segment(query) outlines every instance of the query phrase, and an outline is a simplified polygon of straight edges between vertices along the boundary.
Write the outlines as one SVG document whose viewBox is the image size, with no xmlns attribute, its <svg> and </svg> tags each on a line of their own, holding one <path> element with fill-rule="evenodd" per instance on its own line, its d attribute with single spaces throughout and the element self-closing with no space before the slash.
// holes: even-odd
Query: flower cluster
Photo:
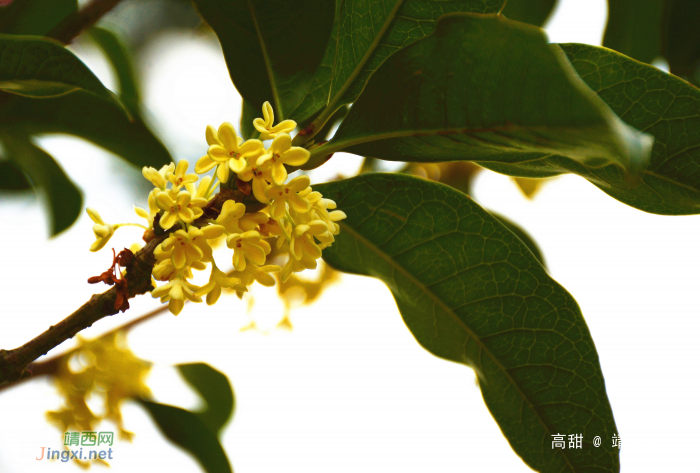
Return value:
<svg viewBox="0 0 700 473">
<path fill-rule="evenodd" d="M 242 295 L 254 281 L 271 287 L 276 283 L 271 273 L 280 272 L 281 281 L 286 281 L 292 273 L 315 268 L 323 249 L 331 245 L 339 231 L 338 222 L 347 216 L 331 201 L 311 189 L 309 177 L 301 175 L 289 180 L 286 166 L 302 166 L 309 158 L 309 150 L 292 145 L 290 133 L 297 127 L 294 121 L 286 120 L 275 125 L 272 107 L 267 101 L 263 106 L 263 118 L 256 118 L 253 123 L 261 139 L 242 140 L 230 123 L 224 123 L 217 130 L 211 126 L 206 127 L 207 154 L 198 160 L 194 169 L 196 174 L 187 174 L 189 163 L 185 160 L 165 166 L 159 170 L 149 167 L 143 168 L 143 175 L 155 186 L 148 196 L 148 210 L 136 207 L 135 212 L 149 223 L 143 240 L 150 241 L 160 229 L 169 232 L 166 239 L 153 251 L 156 262 L 152 274 L 155 281 L 166 282 L 152 291 L 152 295 L 168 303 L 170 311 L 177 316 L 186 301 L 216 303 L 224 287 L 231 289 Z M 96 211 L 87 209 L 95 224 L 93 230 L 97 240 L 90 249 L 96 251 L 103 247 L 121 224 L 111 225 L 105 223 Z M 213 256 L 212 245 L 219 238 L 225 238 L 226 246 L 232 250 L 231 261 L 233 270 L 227 273 L 218 268 Z M 238 189 L 247 199 L 229 199 L 214 205 L 217 187 L 223 188 L 226 183 L 228 189 Z M 211 267 L 209 282 L 201 287 L 192 283 L 193 270 L 204 270 Z M 285 255 L 289 257 L 281 265 L 269 264 L 271 260 Z M 198 184 L 199 175 L 215 169 L 214 177 L 204 176 Z M 264 141 L 272 140 L 267 149 Z"/>
</svg>

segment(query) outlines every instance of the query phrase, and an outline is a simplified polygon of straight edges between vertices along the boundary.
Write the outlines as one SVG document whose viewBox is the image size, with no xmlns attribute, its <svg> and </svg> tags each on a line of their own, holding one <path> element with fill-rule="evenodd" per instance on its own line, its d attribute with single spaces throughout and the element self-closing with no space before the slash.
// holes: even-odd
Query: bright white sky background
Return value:
<svg viewBox="0 0 700 473">
<path fill-rule="evenodd" d="M 422 349 L 404 325 L 388 288 L 374 279 L 346 276 L 313 306 L 292 311 L 293 331 L 274 329 L 284 310 L 273 291 L 255 288 L 253 312 L 247 314 L 247 303 L 226 297 L 213 307 L 188 305 L 178 318 L 167 314 L 131 332 L 129 343 L 138 356 L 156 363 L 149 381 L 157 400 L 193 409 L 198 402 L 170 365 L 203 360 L 229 375 L 237 395 L 237 410 L 223 437 L 224 446 L 237 473 L 422 472 L 525 472 L 531 470 L 515 455 L 485 407 L 471 369 L 437 359 Z M 551 273 L 578 300 L 596 343 L 623 447 L 621 454 L 623 472 L 697 472 L 700 414 L 699 348 L 696 341 L 700 328 L 700 217 L 666 217 L 647 214 L 617 202 L 581 178 L 567 175 L 546 185 L 534 201 L 527 201 L 507 177 L 484 171 L 477 180 L 474 195 L 481 204 L 511 218 L 529 231 L 542 248 Z M 48 241 L 43 209 L 31 198 L 8 200 L 5 194 L 0 209 L 0 348 L 15 348 L 68 315 L 99 289 L 85 283 L 86 277 L 103 272 L 112 255 L 86 251 L 93 239 L 90 220 L 83 214 L 77 224 L 58 238 Z M 204 126 L 239 121 L 240 100 L 228 77 L 218 43 L 211 37 L 175 30 L 151 46 L 139 67 L 143 75 L 143 92 L 150 119 L 176 158 L 194 161 L 205 152 Z M 61 448 L 62 434 L 45 422 L 44 411 L 59 408 L 59 399 L 50 383 L 39 380 L 0 394 L 0 473 L 79 471 L 74 465 L 34 460 L 42 447 Z M 60 136 L 40 140 L 85 192 L 85 205 L 97 208 L 108 222 L 137 221 L 131 203 L 145 204 L 145 197 L 124 192 L 119 182 L 141 176 L 88 143 Z M 147 415 L 134 404 L 123 407 L 126 428 L 137 433 L 134 444 L 115 444 L 113 472 L 200 471 L 195 460 L 164 442 Z M 600 44 L 606 16 L 606 0 L 563 0 L 547 28 L 551 41 Z M 82 334 L 91 338 L 157 306 L 150 297 L 140 297 L 126 314 L 103 320 Z M 88 46 L 73 48 L 111 88 L 115 82 L 105 62 Z M 336 154 L 331 171 L 318 172 L 317 181 L 339 172 L 353 174 L 361 163 L 356 156 Z M 140 231 L 125 229 L 113 239 L 114 247 L 127 246 L 140 237 Z M 240 331 L 253 317 L 265 331 Z"/>
</svg>

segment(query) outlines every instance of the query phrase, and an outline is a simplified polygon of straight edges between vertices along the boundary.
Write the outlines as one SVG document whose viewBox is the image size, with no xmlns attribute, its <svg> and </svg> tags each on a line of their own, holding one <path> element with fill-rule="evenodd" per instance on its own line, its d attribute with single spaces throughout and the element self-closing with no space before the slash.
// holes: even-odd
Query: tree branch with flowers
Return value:
<svg viewBox="0 0 700 473">
<path fill-rule="evenodd" d="M 89 207 L 95 238 L 90 251 L 104 250 L 119 227 L 142 227 L 144 240 L 122 250 L 112 248 L 112 265 L 87 282 L 111 285 L 62 321 L 17 349 L 0 351 L 0 384 L 17 383 L 32 376 L 30 363 L 99 320 L 129 309 L 129 298 L 149 293 L 177 316 L 188 302 L 215 304 L 226 289 L 242 297 L 255 282 L 269 287 L 293 280 L 295 274 L 317 267 L 320 259 L 336 270 L 378 278 L 390 288 L 405 322 L 420 345 L 435 356 L 469 366 L 475 371 L 485 404 L 515 452 L 535 471 L 619 471 L 619 449 L 593 446 L 593 436 L 618 432 L 593 338 L 574 298 L 548 274 L 536 243 L 518 226 L 484 209 L 467 194 L 471 175 L 483 168 L 508 175 L 536 188 L 543 179 L 567 173 L 580 175 L 612 197 L 642 211 L 672 216 L 700 213 L 699 94 L 685 65 L 672 61 L 672 75 L 650 66 L 647 52 L 629 48 L 618 18 L 609 25 L 606 48 L 577 44 L 550 44 L 540 27 L 556 3 L 491 0 L 426 1 L 422 0 L 265 2 L 256 0 L 193 0 L 201 20 L 218 36 L 233 84 L 244 99 L 240 127 L 228 122 L 204 130 L 203 153 L 191 169 L 187 159 L 176 162 L 143 120 L 127 50 L 114 33 L 96 28 L 89 31 L 116 68 L 120 94 L 115 96 L 59 39 L 68 42 L 118 3 L 96 1 L 81 10 L 74 0 L 52 3 L 52 22 L 38 14 L 46 0 L 15 0 L 0 8 L 0 139 L 3 146 L 2 189 L 38 188 L 47 196 L 55 234 L 69 227 L 83 208 L 79 190 L 48 153 L 35 144 L 34 137 L 47 133 L 71 134 L 92 141 L 136 165 L 151 184 L 147 208 L 134 208 L 145 224 L 111 223 Z M 217 437 L 234 408 L 228 380 L 210 367 L 190 366 L 181 369 L 210 406 L 225 398 L 219 414 L 193 413 L 150 402 L 147 388 L 137 382 L 114 399 L 138 398 L 171 441 L 193 453 L 208 472 L 231 470 Z M 360 176 L 313 184 L 307 172 L 323 165 L 341 151 L 365 157 Z M 583 449 L 551 449 L 552 435 L 572 429 L 583 433 Z M 207 447 L 188 438 L 171 422 L 175 417 L 206 433 Z M 405 162 L 402 173 L 375 173 L 377 160 Z M 109 357 L 94 342 L 83 349 L 106 359 L 119 352 L 111 333 Z M 78 424 L 71 410 L 54 415 L 66 428 Z M 67 381 L 63 388 L 81 407 L 88 390 L 73 393 Z M 193 284 L 195 271 L 209 271 L 208 283 Z M 225 242 L 229 262 L 214 254 L 215 245 Z M 44 370 L 56 376 L 66 358 L 60 358 Z M 443 166 L 444 176 L 430 180 L 429 166 Z M 652 93 L 660 91 L 670 99 L 662 106 Z M 139 380 L 147 365 L 133 361 Z M 222 388 L 214 395 L 207 391 L 210 382 Z"/>
</svg>

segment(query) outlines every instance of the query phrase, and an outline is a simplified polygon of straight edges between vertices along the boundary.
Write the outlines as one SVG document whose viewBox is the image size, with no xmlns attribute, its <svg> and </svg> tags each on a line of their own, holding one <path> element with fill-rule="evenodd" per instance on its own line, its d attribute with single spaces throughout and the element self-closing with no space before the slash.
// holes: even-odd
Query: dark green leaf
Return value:
<svg viewBox="0 0 700 473">
<path fill-rule="evenodd" d="M 444 1 L 422 0 L 381 0 L 370 2 L 363 0 L 338 1 L 337 31 L 333 34 L 324 58 L 306 98 L 291 115 L 295 120 L 303 123 L 325 107 L 320 119 L 321 125 L 342 105 L 354 102 L 360 94 L 371 74 L 393 53 L 434 32 L 438 18 L 445 14 L 457 12 L 494 13 L 501 8 L 503 0 L 454 0 Z"/>
<path fill-rule="evenodd" d="M 112 93 L 102 85 L 98 78 L 71 52 L 54 40 L 35 36 L 17 36 L 0 34 L 0 90 L 28 97 L 56 97 L 80 90 L 91 93 L 108 100 L 114 100 Z"/>
<path fill-rule="evenodd" d="M 10 190 L 14 191 L 31 189 L 31 185 L 22 171 L 18 167 L 7 161 L 0 161 L 0 190 Z"/>
<path fill-rule="evenodd" d="M 123 108 L 112 102 L 105 101 L 87 93 L 76 92 L 62 97 L 38 100 L 21 97 L 3 97 L 7 99 L 6 109 L 0 116 L 0 127 L 5 123 L 21 123 L 32 133 L 66 133 L 86 139 L 122 157 L 129 162 L 139 167 L 146 166 L 159 167 L 172 161 L 171 156 L 163 145 L 141 121 L 130 121 Z"/>
<path fill-rule="evenodd" d="M 700 3 L 696 0 L 671 0 L 671 9 L 666 13 L 667 19 L 665 31 L 664 51 L 672 73 L 682 77 L 692 79 L 697 86 L 700 79 L 697 75 L 700 64 L 700 19 Z"/>
<path fill-rule="evenodd" d="M 548 45 L 542 30 L 495 15 L 455 14 L 441 18 L 436 33 L 393 55 L 374 75 L 329 144 L 318 149 L 319 154 L 343 150 L 361 155 L 397 161 L 431 161 L 472 160 L 507 163 L 527 162 L 554 154 L 561 154 L 591 166 L 615 163 L 621 169 L 637 171 L 648 162 L 651 139 L 624 124 L 578 77 L 559 48 Z"/>
<path fill-rule="evenodd" d="M 0 33 L 23 35 L 45 35 L 53 29 L 65 18 L 77 11 L 78 5 L 77 0 L 14 0 L 10 5 L 0 8 Z"/>
<path fill-rule="evenodd" d="M 279 120 L 290 118 L 290 112 L 303 98 L 310 85 L 312 77 L 321 61 L 329 39 L 334 17 L 334 3 L 328 0 L 304 0 L 293 2 L 282 0 L 194 0 L 195 5 L 202 16 L 215 31 L 220 40 L 231 78 L 242 97 L 256 110 L 260 110 L 265 100 L 271 103 Z"/>
<path fill-rule="evenodd" d="M 130 113 L 136 117 L 140 116 L 140 95 L 133 63 L 130 52 L 125 45 L 114 32 L 100 27 L 94 27 L 89 30 L 90 35 L 103 52 L 110 63 L 114 71 L 118 81 L 120 99 Z"/>
<path fill-rule="evenodd" d="M 661 55 L 662 38 L 661 34 L 665 0 L 608 0 L 608 20 L 603 41 L 603 45 L 640 61 L 650 63 Z"/>
<path fill-rule="evenodd" d="M 539 263 L 546 268 L 546 267 L 543 255 L 539 247 L 532 237 L 519 226 L 507 218 L 493 211 L 488 212 L 499 221 L 503 226 L 509 230 L 519 238 L 532 253 Z"/>
<path fill-rule="evenodd" d="M 50 221 L 51 235 L 56 235 L 71 226 L 79 216 L 82 209 L 82 194 L 54 159 L 47 153 L 33 144 L 26 135 L 17 131 L 13 128 L 5 128 L 0 136 L 7 153 L 7 157 L 30 178 L 34 187 L 40 191 L 45 205 L 49 210 L 51 217 Z"/>
<path fill-rule="evenodd" d="M 243 99 L 242 104 L 242 108 L 240 126 L 241 136 L 245 139 L 257 139 L 261 134 L 254 128 L 253 123 L 254 119 L 262 116 L 262 111 L 254 108 L 247 102 Z"/>
<path fill-rule="evenodd" d="M 514 166 L 508 164 L 478 163 L 483 166 L 506 174 L 527 177 L 538 177 L 566 172 L 579 174 L 613 197 L 631 206 L 648 212 L 671 215 L 700 214 L 700 90 L 684 81 L 650 66 L 633 60 L 608 49 L 576 44 L 561 45 L 582 78 L 617 113 L 629 124 L 654 136 L 655 141 L 649 166 L 633 179 L 614 166 L 589 167 L 560 156 L 555 156 Z"/>
<path fill-rule="evenodd" d="M 230 382 L 225 375 L 204 363 L 179 364 L 175 366 L 185 379 L 203 398 L 207 406 L 204 411 L 196 413 L 200 418 L 212 431 L 218 435 L 223 427 L 230 418 L 234 410 L 234 394 Z"/>
<path fill-rule="evenodd" d="M 476 373 L 485 402 L 512 447 L 530 467 L 541 472 L 618 472 L 620 451 L 607 442 L 597 448 L 591 443 L 596 434 L 607 440 L 617 432 L 594 343 L 576 301 L 544 269 L 521 240 L 465 195 L 447 186 L 399 174 L 366 174 L 352 179 L 314 186 L 347 214 L 335 243 L 323 252 L 324 260 L 339 270 L 381 278 L 391 290 L 406 324 L 421 345 L 437 356 L 471 366 Z M 552 434 L 583 434 L 583 449 L 552 449 Z"/>
<path fill-rule="evenodd" d="M 144 400 L 139 400 L 140 404 L 147 410 L 165 437 L 193 455 L 207 473 L 225 473 L 232 472 L 232 468 L 216 434 L 210 430 L 197 414 L 191 412 L 175 406 L 166 405 Z"/>
<path fill-rule="evenodd" d="M 509 0 L 502 12 L 509 19 L 526 23 L 538 26 L 543 26 L 549 18 L 558 0 Z"/>
</svg>

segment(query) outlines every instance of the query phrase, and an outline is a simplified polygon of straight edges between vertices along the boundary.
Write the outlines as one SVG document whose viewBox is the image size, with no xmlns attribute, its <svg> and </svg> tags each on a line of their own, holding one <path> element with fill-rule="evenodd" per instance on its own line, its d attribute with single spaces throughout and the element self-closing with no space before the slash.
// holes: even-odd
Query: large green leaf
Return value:
<svg viewBox="0 0 700 473">
<path fill-rule="evenodd" d="M 82 194 L 54 159 L 47 153 L 33 144 L 24 132 L 12 127 L 5 127 L 0 134 L 0 139 L 5 148 L 8 158 L 31 179 L 33 187 L 38 190 L 50 214 L 50 229 L 52 237 L 71 226 L 82 212 Z"/>
<path fill-rule="evenodd" d="M 518 225 L 509 219 L 493 211 L 487 211 L 495 218 L 506 228 L 519 238 L 532 253 L 538 262 L 546 269 L 546 266 L 543 255 L 541 250 L 533 238 L 523 229 Z"/>
<path fill-rule="evenodd" d="M 71 52 L 54 40 L 35 36 L 20 36 L 0 34 L 0 90 L 24 96 L 40 98 L 61 96 L 79 90 L 91 93 L 108 100 L 114 100 L 113 94 L 103 86 L 97 77 Z"/>
<path fill-rule="evenodd" d="M 700 78 L 698 68 L 700 68 L 700 29 L 698 25 L 700 21 L 700 3 L 696 0 L 668 0 L 670 7 L 666 13 L 666 22 L 664 36 L 664 52 L 669 64 L 672 73 L 689 79 L 696 85 L 700 85 Z"/>
<path fill-rule="evenodd" d="M 318 128 L 342 105 L 354 102 L 361 92 L 371 74 L 393 53 L 434 32 L 438 18 L 445 14 L 457 12 L 494 13 L 501 8 L 504 0 L 450 0 L 444 1 L 422 0 L 338 0 L 337 29 L 333 35 L 322 64 L 305 99 L 290 115 L 299 122 L 304 122 L 325 107 L 316 124 Z"/>
<path fill-rule="evenodd" d="M 176 367 L 185 379 L 201 396 L 207 405 L 203 411 L 196 413 L 212 432 L 218 435 L 233 413 L 235 400 L 231 384 L 225 375 L 205 363 L 178 364 Z"/>
<path fill-rule="evenodd" d="M 64 19 L 77 11 L 78 5 L 77 0 L 14 0 L 11 4 L 0 8 L 0 33 L 23 35 L 46 35 Z"/>
<path fill-rule="evenodd" d="M 93 27 L 88 31 L 91 37 L 103 52 L 110 63 L 118 81 L 119 93 L 119 97 L 124 105 L 132 116 L 136 117 L 140 117 L 140 94 L 131 54 L 126 46 L 116 34 L 110 30 L 98 27 Z"/>
<path fill-rule="evenodd" d="M 0 161 L 0 190 L 8 190 L 15 191 L 31 189 L 31 185 L 27 179 L 26 175 L 19 168 L 19 167 L 8 161 Z"/>
<path fill-rule="evenodd" d="M 508 0 L 505 7 L 501 13 L 512 20 L 528 23 L 537 26 L 543 26 L 549 18 L 557 4 L 557 0 Z"/>
<path fill-rule="evenodd" d="M 447 186 L 403 175 L 372 173 L 315 187 L 347 213 L 347 219 L 340 222 L 341 230 L 333 246 L 323 251 L 324 260 L 339 270 L 380 278 L 391 290 L 406 324 L 421 345 L 437 356 L 471 366 L 476 373 L 485 402 L 512 447 L 531 468 L 542 472 L 618 472 L 620 452 L 607 441 L 597 448 L 592 443 L 595 435 L 608 439 L 617 432 L 594 344 L 576 301 L 544 269 L 525 245 L 496 219 L 465 195 Z M 583 434 L 583 449 L 552 449 L 552 435 Z"/>
<path fill-rule="evenodd" d="M 213 432 L 197 414 L 178 407 L 161 404 L 145 400 L 137 401 L 147 410 L 165 437 L 193 455 L 207 473 L 232 473 L 232 468 L 215 432 Z"/>
<path fill-rule="evenodd" d="M 335 4 L 328 0 L 302 0 L 294 2 L 282 0 L 194 0 L 194 4 L 202 16 L 215 31 L 220 40 L 231 78 L 242 97 L 255 109 L 260 110 L 264 101 L 270 101 L 273 105 L 278 119 L 290 118 L 290 112 L 302 99 L 323 56 L 333 24 Z"/>
<path fill-rule="evenodd" d="M 5 99 L 6 103 L 0 118 L 0 128 L 4 124 L 21 123 L 30 133 L 66 133 L 86 139 L 122 157 L 129 162 L 139 167 L 146 166 L 159 167 L 173 160 L 164 146 L 142 122 L 130 120 L 123 108 L 112 102 L 106 101 L 84 92 L 79 91 L 65 96 L 40 100 L 21 97 L 3 96 L 0 100 Z"/>
<path fill-rule="evenodd" d="M 483 163 L 478 164 L 502 173 L 527 177 L 540 177 L 568 172 L 579 174 L 613 197 L 631 206 L 648 212 L 671 215 L 700 214 L 700 90 L 680 79 L 648 65 L 638 62 L 608 49 L 578 44 L 566 44 L 561 46 L 582 78 L 618 114 L 629 124 L 654 136 L 655 140 L 649 167 L 632 180 L 615 166 L 591 168 L 558 155 L 518 165 Z"/>
<path fill-rule="evenodd" d="M 661 55 L 662 39 L 662 27 L 666 0 L 608 0 L 608 20 L 603 41 L 603 45 L 640 61 L 650 63 Z"/>
<path fill-rule="evenodd" d="M 374 75 L 329 144 L 314 150 L 311 156 L 343 150 L 361 155 L 399 161 L 431 161 L 472 160 L 507 163 L 527 162 L 554 154 L 564 155 L 592 167 L 613 163 L 623 170 L 637 171 L 648 163 L 651 139 L 626 125 L 581 81 L 559 48 L 548 45 L 544 33 L 539 28 L 508 20 L 499 15 L 455 14 L 441 18 L 435 33 L 392 56 Z"/>
</svg>

